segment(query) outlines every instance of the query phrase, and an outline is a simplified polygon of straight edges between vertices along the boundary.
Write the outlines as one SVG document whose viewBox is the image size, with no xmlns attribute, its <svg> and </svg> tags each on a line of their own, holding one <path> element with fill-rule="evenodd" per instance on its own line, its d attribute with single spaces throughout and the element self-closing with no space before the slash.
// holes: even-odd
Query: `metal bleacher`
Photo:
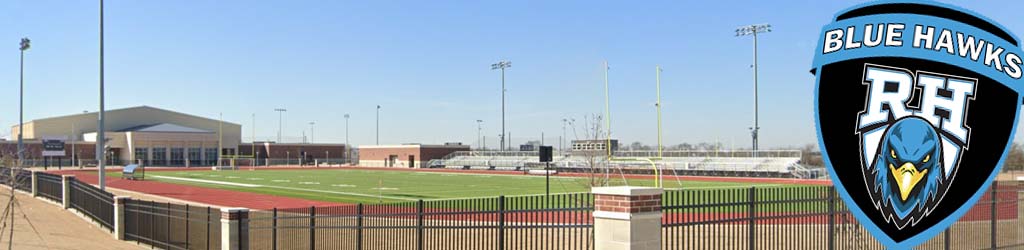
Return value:
<svg viewBox="0 0 1024 250">
<path fill-rule="evenodd" d="M 796 150 L 754 151 L 664 151 L 661 159 L 654 162 L 664 174 L 675 175 L 696 175 L 808 178 L 816 176 L 814 172 L 800 165 L 801 152 Z M 448 155 L 444 158 L 431 161 L 429 166 L 458 169 L 522 170 L 542 168 L 537 152 L 511 151 L 500 152 L 494 151 L 459 151 Z M 653 172 L 649 162 L 641 160 L 617 160 L 609 164 L 604 154 L 583 154 L 564 152 L 558 152 L 550 166 L 564 172 L 581 172 L 591 168 L 590 166 L 609 166 L 625 173 L 634 173 L 641 174 Z M 657 158 L 658 151 L 619 151 L 614 153 L 616 158 Z"/>
</svg>

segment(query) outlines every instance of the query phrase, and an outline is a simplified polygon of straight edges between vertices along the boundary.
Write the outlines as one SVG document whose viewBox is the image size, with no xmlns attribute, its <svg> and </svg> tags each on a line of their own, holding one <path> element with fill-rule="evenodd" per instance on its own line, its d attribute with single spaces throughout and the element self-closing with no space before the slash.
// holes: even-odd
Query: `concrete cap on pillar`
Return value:
<svg viewBox="0 0 1024 250">
<path fill-rule="evenodd" d="M 615 186 L 613 187 L 592 187 L 592 193 L 595 194 L 605 195 L 628 196 L 651 195 L 659 195 L 663 193 L 663 189 L 661 188 L 648 187 L 632 186 Z"/>
<path fill-rule="evenodd" d="M 236 220 L 245 219 L 248 217 L 248 213 L 249 209 L 247 208 L 221 208 L 221 218 L 228 220 Z"/>
</svg>

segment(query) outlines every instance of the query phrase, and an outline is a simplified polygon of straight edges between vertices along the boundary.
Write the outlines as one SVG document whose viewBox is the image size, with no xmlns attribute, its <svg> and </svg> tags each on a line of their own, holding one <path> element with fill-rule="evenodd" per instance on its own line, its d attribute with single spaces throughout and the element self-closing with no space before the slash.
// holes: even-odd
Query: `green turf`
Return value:
<svg viewBox="0 0 1024 250">
<path fill-rule="evenodd" d="M 541 176 L 428 172 L 393 171 L 338 169 L 328 170 L 277 170 L 191 171 L 151 171 L 146 173 L 146 180 L 283 196 L 315 200 L 351 203 L 367 203 L 449 199 L 484 197 L 545 194 L 545 178 Z M 770 187 L 795 185 L 761 184 L 728 182 L 691 181 L 666 181 L 663 186 L 668 189 L 682 188 L 689 189 L 714 189 L 741 188 L 753 186 Z M 591 179 L 583 177 L 563 177 L 553 176 L 551 180 L 551 193 L 588 192 Z M 653 180 L 624 179 L 611 174 L 608 185 L 654 186 Z M 254 187 L 250 187 L 221 183 L 200 182 L 195 180 L 202 180 L 240 184 L 259 185 Z M 121 173 L 112 173 L 116 178 Z"/>
</svg>

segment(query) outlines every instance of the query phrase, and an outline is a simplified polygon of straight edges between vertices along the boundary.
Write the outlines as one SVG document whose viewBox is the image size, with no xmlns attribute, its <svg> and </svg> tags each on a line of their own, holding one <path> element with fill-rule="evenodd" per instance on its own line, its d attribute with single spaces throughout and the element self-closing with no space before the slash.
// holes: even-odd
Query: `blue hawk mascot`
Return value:
<svg viewBox="0 0 1024 250">
<path fill-rule="evenodd" d="M 939 136 L 934 127 L 927 121 L 919 117 L 909 116 L 898 120 L 889 127 L 882 140 L 881 148 L 877 155 L 874 174 L 874 193 L 879 194 L 876 206 L 891 207 L 902 227 L 908 222 L 915 222 L 931 211 L 923 211 L 927 203 L 933 202 L 936 197 L 937 190 L 945 178 L 941 163 L 942 150 Z M 919 216 L 912 216 L 914 210 L 920 211 Z M 890 213 L 887 219 L 892 217 Z"/>
</svg>

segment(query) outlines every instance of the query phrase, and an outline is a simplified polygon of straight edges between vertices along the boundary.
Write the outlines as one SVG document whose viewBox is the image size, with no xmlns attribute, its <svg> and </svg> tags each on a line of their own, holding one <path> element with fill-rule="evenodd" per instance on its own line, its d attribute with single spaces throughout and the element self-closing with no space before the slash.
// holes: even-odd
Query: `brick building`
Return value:
<svg viewBox="0 0 1024 250">
<path fill-rule="evenodd" d="M 430 160 L 442 158 L 447 155 L 457 151 L 470 151 L 469 145 L 433 145 L 411 144 L 403 145 L 387 145 L 359 146 L 359 165 L 371 167 L 393 167 L 416 168 L 424 168 Z"/>
</svg>

